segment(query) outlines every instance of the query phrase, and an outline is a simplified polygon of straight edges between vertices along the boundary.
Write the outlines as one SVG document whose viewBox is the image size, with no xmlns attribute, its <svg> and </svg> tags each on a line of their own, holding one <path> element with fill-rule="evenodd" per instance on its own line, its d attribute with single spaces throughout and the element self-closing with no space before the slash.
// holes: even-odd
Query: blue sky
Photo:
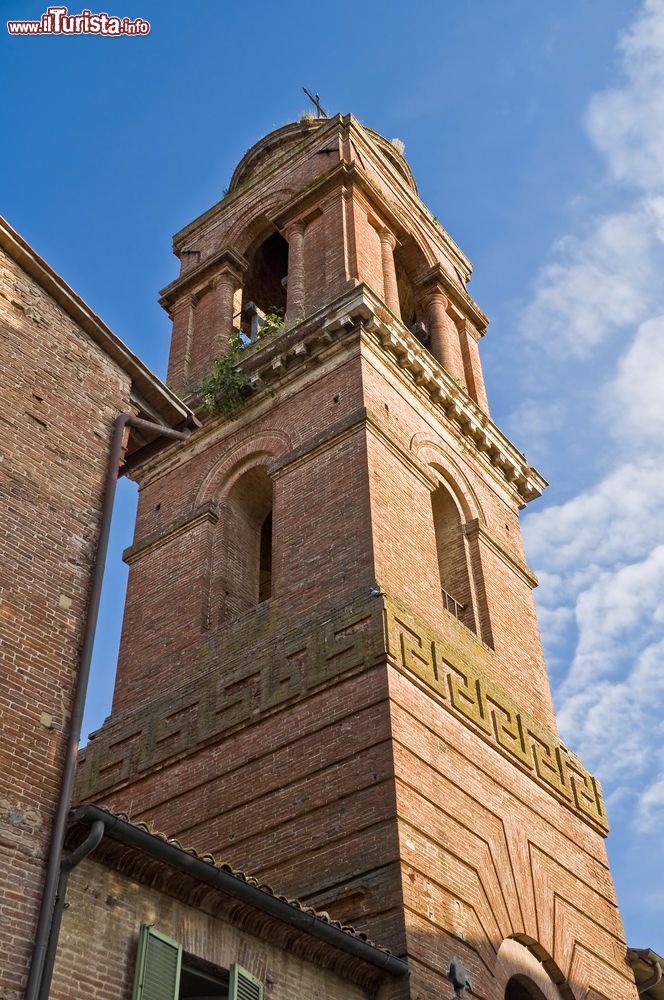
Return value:
<svg viewBox="0 0 664 1000">
<path fill-rule="evenodd" d="M 298 116 L 307 106 L 301 86 L 319 91 L 329 112 L 348 111 L 389 138 L 401 137 L 424 200 L 475 263 L 471 292 L 493 321 L 482 347 L 493 417 L 551 482 L 548 492 L 523 516 L 528 555 L 540 578 L 538 605 L 563 738 L 603 780 L 613 829 L 608 846 L 629 942 L 664 952 L 664 848 L 659 833 L 664 817 L 664 471 L 660 461 L 664 390 L 664 0 L 558 0 L 554 5 L 522 0 L 338 2 L 333 6 L 291 1 L 253 3 L 116 0 L 101 9 L 151 21 L 148 38 L 10 38 L 0 33 L 1 128 L 5 143 L 0 165 L 1 212 L 159 375 L 165 372 L 170 324 L 156 302 L 157 291 L 177 274 L 169 243 L 172 233 L 219 199 L 240 156 L 260 135 Z M 101 724 L 110 703 L 125 579 L 119 553 L 132 538 L 134 487 L 124 482 L 119 495 L 86 723 L 89 730 Z M 0 1 L 1 19 L 38 18 L 46 5 Z"/>
</svg>

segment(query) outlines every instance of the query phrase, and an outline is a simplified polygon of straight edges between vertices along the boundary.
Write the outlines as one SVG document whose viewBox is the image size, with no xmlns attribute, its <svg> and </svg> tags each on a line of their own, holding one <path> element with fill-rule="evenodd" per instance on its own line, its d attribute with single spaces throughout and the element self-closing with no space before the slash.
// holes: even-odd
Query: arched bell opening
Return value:
<svg viewBox="0 0 664 1000">
<path fill-rule="evenodd" d="M 402 322 L 406 327 L 417 335 L 419 340 L 426 341 L 426 332 L 424 324 L 426 318 L 417 289 L 417 279 L 428 270 L 429 265 L 423 252 L 413 236 L 407 234 L 395 249 L 394 258 L 399 303 Z"/>
<path fill-rule="evenodd" d="M 265 316 L 275 315 L 282 318 L 285 314 L 286 306 L 286 286 L 288 270 L 288 243 L 281 233 L 274 232 L 257 245 L 254 251 L 248 253 L 249 265 L 243 287 L 240 326 L 243 334 L 252 341 L 257 338 Z"/>
</svg>

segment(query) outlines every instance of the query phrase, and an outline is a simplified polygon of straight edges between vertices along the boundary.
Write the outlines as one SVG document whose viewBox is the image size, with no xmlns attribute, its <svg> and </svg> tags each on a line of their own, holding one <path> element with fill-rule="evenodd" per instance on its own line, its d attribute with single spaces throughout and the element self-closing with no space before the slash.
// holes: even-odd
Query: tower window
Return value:
<svg viewBox="0 0 664 1000">
<path fill-rule="evenodd" d="M 476 631 L 475 619 L 463 526 L 460 513 L 456 503 L 449 491 L 444 485 L 440 485 L 432 494 L 431 498 L 433 521 L 435 534 L 442 603 L 446 611 L 455 617 L 471 630 Z"/>
<path fill-rule="evenodd" d="M 234 617 L 270 598 L 272 594 L 272 481 L 263 466 L 257 466 L 244 473 L 234 484 L 229 494 L 225 554 L 225 564 L 222 569 L 227 593 L 227 617 Z"/>
<path fill-rule="evenodd" d="M 538 987 L 525 977 L 519 976 L 510 979 L 507 985 L 505 993 L 505 1000 L 545 1000 L 544 995 Z"/>
</svg>

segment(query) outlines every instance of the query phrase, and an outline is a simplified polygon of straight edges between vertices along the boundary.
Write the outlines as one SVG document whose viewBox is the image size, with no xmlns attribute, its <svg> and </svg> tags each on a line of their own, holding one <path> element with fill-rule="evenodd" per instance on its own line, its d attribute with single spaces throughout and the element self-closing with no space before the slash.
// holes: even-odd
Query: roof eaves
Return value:
<svg viewBox="0 0 664 1000">
<path fill-rule="evenodd" d="M 71 815 L 71 823 L 88 826 L 97 820 L 102 821 L 110 838 L 149 854 L 158 860 L 202 881 L 258 910 L 366 963 L 383 974 L 401 977 L 408 975 L 408 964 L 374 943 L 365 935 L 296 900 L 278 894 L 269 886 L 209 854 L 201 854 L 193 848 L 186 848 L 176 839 L 168 838 L 142 822 L 132 823 L 124 813 L 113 813 L 99 806 L 90 804 L 75 809 Z"/>
</svg>

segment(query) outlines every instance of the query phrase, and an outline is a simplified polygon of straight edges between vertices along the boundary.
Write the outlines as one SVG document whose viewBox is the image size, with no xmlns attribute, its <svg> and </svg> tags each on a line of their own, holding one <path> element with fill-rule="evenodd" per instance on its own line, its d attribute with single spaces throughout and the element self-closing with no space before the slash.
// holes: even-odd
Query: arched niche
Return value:
<svg viewBox="0 0 664 1000">
<path fill-rule="evenodd" d="M 446 610 L 472 631 L 477 631 L 474 594 L 461 509 L 446 481 L 441 477 L 438 486 L 431 492 L 431 506 L 436 545 L 442 604 Z"/>
<path fill-rule="evenodd" d="M 504 995 L 504 1000 L 546 1000 L 545 995 L 537 985 L 527 977 L 518 975 L 511 977 L 507 984 Z"/>
<path fill-rule="evenodd" d="M 512 937 L 503 940 L 499 949 L 494 973 L 497 987 L 496 996 L 504 1000 L 576 1000 L 575 996 L 560 969 L 547 951 L 534 940 L 521 935 L 522 941 Z"/>
<path fill-rule="evenodd" d="M 417 285 L 419 280 L 427 271 L 430 265 L 424 252 L 414 237 L 410 233 L 402 236 L 401 240 L 394 253 L 394 260 L 400 311 L 402 322 L 410 331 L 418 323 L 426 324 L 426 314 Z"/>
</svg>

